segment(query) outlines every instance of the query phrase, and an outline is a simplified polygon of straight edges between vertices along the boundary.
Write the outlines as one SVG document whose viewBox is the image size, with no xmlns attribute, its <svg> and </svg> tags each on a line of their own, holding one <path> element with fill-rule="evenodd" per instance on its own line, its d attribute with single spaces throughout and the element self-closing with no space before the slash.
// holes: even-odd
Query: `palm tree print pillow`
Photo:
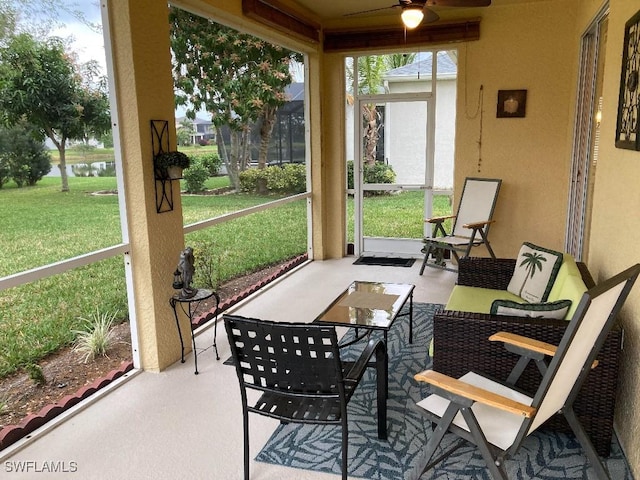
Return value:
<svg viewBox="0 0 640 480">
<path fill-rule="evenodd" d="M 552 288 L 563 259 L 562 253 L 540 247 L 530 243 L 525 242 L 522 246 L 518 255 L 514 272 L 507 289 L 511 293 L 516 295 L 531 303 L 545 302 Z"/>
</svg>

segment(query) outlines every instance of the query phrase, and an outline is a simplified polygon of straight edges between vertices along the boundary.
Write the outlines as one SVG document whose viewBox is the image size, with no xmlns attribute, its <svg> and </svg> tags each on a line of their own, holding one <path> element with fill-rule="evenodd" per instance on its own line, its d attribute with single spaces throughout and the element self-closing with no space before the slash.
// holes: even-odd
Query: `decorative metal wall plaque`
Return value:
<svg viewBox="0 0 640 480">
<path fill-rule="evenodd" d="M 640 123 L 638 118 L 639 114 L 640 94 L 640 10 L 625 24 L 625 30 L 618 110 L 615 147 L 640 151 Z"/>
</svg>

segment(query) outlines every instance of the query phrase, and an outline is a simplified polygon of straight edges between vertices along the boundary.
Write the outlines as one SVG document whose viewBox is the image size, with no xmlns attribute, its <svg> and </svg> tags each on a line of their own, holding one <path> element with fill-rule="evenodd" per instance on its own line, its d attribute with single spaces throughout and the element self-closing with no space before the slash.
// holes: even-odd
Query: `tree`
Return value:
<svg viewBox="0 0 640 480">
<path fill-rule="evenodd" d="M 291 60 L 299 58 L 296 53 L 181 10 L 172 7 L 170 15 L 173 53 L 175 62 L 173 70 L 177 104 L 188 106 L 187 117 L 194 119 L 196 112 L 204 108 L 209 112 L 215 128 L 219 155 L 225 163 L 232 186 L 239 189 L 239 173 L 247 168 L 249 163 L 250 125 L 262 118 L 259 165 L 266 166 L 266 153 L 275 118 L 275 110 L 286 101 L 284 90 L 292 81 L 289 67 Z M 222 131 L 224 125 L 230 130 L 230 146 L 226 148 Z"/>
<path fill-rule="evenodd" d="M 95 79 L 83 79 L 80 69 L 73 60 L 72 56 L 66 53 L 62 41 L 56 37 L 37 40 L 29 34 L 23 33 L 12 38 L 4 48 L 0 48 L 0 113 L 4 124 L 9 126 L 17 124 L 25 119 L 37 127 L 42 138 L 48 137 L 58 149 L 63 193 L 69 190 L 67 177 L 65 152 L 67 140 L 85 140 L 90 136 L 99 136 L 110 128 L 109 104 L 107 94 L 103 89 L 92 84 Z"/>
<path fill-rule="evenodd" d="M 383 76 L 389 70 L 413 63 L 416 57 L 416 53 L 410 54 L 372 55 L 358 57 L 357 66 L 358 94 L 379 94 L 383 86 Z M 368 103 L 363 105 L 362 112 L 364 127 L 363 131 L 364 145 L 363 159 L 365 164 L 370 166 L 375 165 L 380 126 L 380 116 L 375 103 Z M 353 69 L 347 69 L 347 76 L 350 81 L 349 85 L 353 84 L 354 74 Z"/>
<path fill-rule="evenodd" d="M 192 121 L 185 117 L 180 123 L 177 129 L 177 138 L 178 144 L 184 146 L 192 144 L 192 137 L 196 132 L 193 125 Z"/>
</svg>

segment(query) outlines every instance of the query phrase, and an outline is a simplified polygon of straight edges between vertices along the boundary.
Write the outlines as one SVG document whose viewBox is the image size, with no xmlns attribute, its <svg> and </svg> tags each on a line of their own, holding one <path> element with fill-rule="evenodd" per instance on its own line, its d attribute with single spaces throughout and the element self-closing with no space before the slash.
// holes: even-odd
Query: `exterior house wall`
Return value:
<svg viewBox="0 0 640 480">
<path fill-rule="evenodd" d="M 412 184 L 423 184 L 425 180 L 425 142 L 427 123 L 427 114 L 425 104 L 421 102 L 416 104 L 387 104 L 386 111 L 385 138 L 392 139 L 385 142 L 385 159 L 393 167 L 397 177 L 397 183 Z M 455 77 L 445 77 L 437 80 L 434 185 L 435 189 L 451 190 L 453 186 L 453 174 L 455 127 L 456 83 Z M 430 82 L 410 80 L 399 77 L 389 79 L 387 83 L 389 93 L 407 93 L 419 91 L 430 91 Z M 354 137 L 354 104 L 347 101 L 345 110 L 346 122 L 346 140 L 345 144 L 346 158 L 351 161 L 355 150 Z M 416 88 L 417 82 L 421 87 Z"/>
<path fill-rule="evenodd" d="M 640 231 L 640 190 L 637 185 L 640 174 L 640 152 L 615 148 L 615 136 L 625 23 L 640 9 L 640 3 L 626 0 L 610 0 L 603 91 L 601 137 L 595 182 L 589 256 L 589 267 L 597 283 L 640 261 L 640 255 L 634 233 Z M 625 333 L 621 361 L 615 427 L 635 478 L 640 477 L 640 284 L 636 283 L 619 318 Z M 585 30 L 602 5 L 599 1 L 582 1 L 580 11 L 580 33 Z"/>
<path fill-rule="evenodd" d="M 389 109 L 389 125 L 391 129 L 390 134 L 404 135 L 401 140 L 392 142 L 394 149 L 388 156 L 398 176 L 398 183 L 407 183 L 412 184 L 423 183 L 425 170 L 424 155 L 413 152 L 424 152 L 426 147 L 425 142 L 427 119 L 427 113 L 424 104 L 390 104 Z M 453 188 L 454 148 L 455 131 L 456 77 L 446 77 L 437 79 L 436 94 L 436 124 L 434 154 L 434 181 L 433 185 L 435 189 L 449 190 Z M 414 81 L 405 81 L 398 79 L 388 83 L 390 93 L 401 93 L 415 91 Z M 404 159 L 400 162 L 392 161 L 393 157 Z"/>
</svg>

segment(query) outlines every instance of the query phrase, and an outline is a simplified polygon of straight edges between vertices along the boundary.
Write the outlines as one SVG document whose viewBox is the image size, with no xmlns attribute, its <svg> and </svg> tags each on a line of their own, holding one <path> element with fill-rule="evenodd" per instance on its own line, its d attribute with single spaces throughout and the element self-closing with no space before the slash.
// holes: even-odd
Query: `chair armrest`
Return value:
<svg viewBox="0 0 640 480">
<path fill-rule="evenodd" d="M 554 356 L 556 352 L 557 348 L 556 346 L 548 343 L 536 340 L 523 336 L 506 332 L 498 332 L 489 337 L 489 341 L 497 341 L 531 351 L 543 354 L 543 355 Z"/>
<path fill-rule="evenodd" d="M 466 258 L 460 258 L 458 262 L 458 275 L 457 284 L 459 285 L 506 290 L 515 269 L 516 260 L 499 258 L 495 259 L 488 257 L 470 257 Z"/>
<path fill-rule="evenodd" d="M 553 357 L 557 350 L 557 346 L 523 336 L 505 332 L 499 332 L 489 337 L 489 341 L 497 341 L 530 351 Z M 591 366 L 591 369 L 596 368 L 599 364 L 598 360 L 594 360 Z"/>
<path fill-rule="evenodd" d="M 425 223 L 441 223 L 448 219 L 452 219 L 456 217 L 455 215 L 447 215 L 449 216 L 444 216 L 434 217 L 427 219 L 425 219 Z"/>
<path fill-rule="evenodd" d="M 494 220 L 488 220 L 486 221 L 482 221 L 464 224 L 463 225 L 464 228 L 473 229 L 479 229 L 485 226 L 495 222 Z"/>
<path fill-rule="evenodd" d="M 430 384 L 437 388 L 444 390 L 458 396 L 462 397 L 515 414 L 529 418 L 535 413 L 536 409 L 532 407 L 492 392 L 439 373 L 432 370 L 426 370 L 413 376 L 415 380 L 425 382 Z"/>
</svg>

